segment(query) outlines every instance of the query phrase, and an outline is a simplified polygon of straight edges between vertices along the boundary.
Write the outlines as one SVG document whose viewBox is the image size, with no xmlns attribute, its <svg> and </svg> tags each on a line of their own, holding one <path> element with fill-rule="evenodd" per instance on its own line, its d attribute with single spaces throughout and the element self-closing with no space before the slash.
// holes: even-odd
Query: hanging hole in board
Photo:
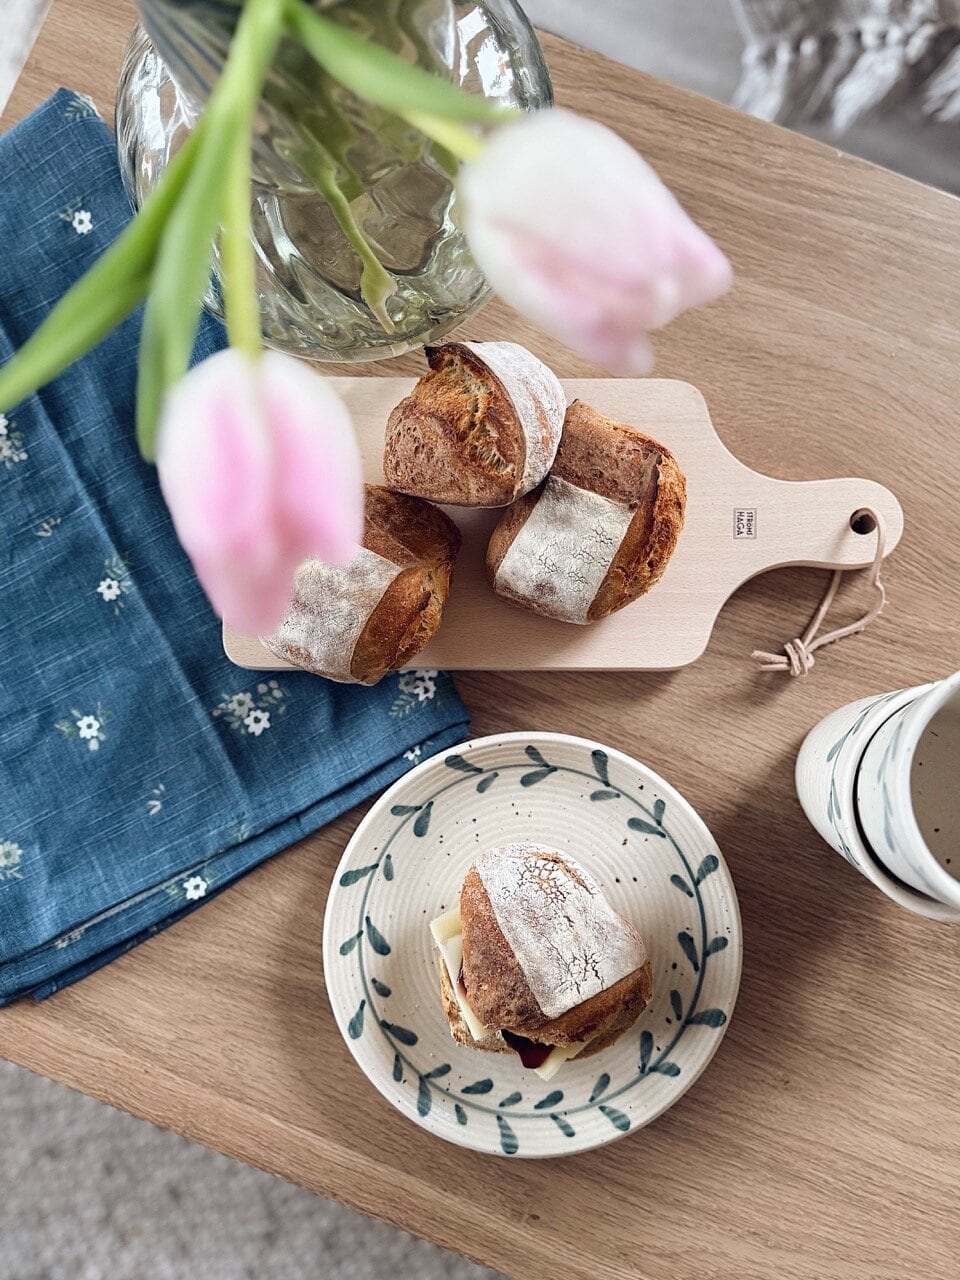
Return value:
<svg viewBox="0 0 960 1280">
<path fill-rule="evenodd" d="M 850 515 L 850 527 L 855 534 L 862 535 L 867 535 L 875 531 L 877 526 L 875 518 L 869 511 L 859 510 Z"/>
</svg>

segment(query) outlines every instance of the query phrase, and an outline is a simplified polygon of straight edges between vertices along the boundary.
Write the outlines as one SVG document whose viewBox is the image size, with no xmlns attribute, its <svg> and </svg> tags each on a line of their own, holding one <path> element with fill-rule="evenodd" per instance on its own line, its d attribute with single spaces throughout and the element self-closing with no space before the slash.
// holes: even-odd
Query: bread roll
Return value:
<svg viewBox="0 0 960 1280">
<path fill-rule="evenodd" d="M 394 493 L 382 486 L 365 486 L 365 520 L 362 550 L 347 567 L 332 567 L 312 558 L 297 569 L 292 607 L 275 635 L 260 638 L 272 653 L 304 669 L 339 682 L 374 684 L 388 672 L 408 664 L 425 646 L 438 628 L 460 544 L 460 533 L 447 515 L 420 499 Z"/>
<path fill-rule="evenodd" d="M 398 490 L 445 504 L 486 507 L 504 506 L 539 485 L 549 470 L 559 443 L 566 402 L 564 392 L 556 376 L 524 347 L 511 342 L 451 343 L 425 349 L 431 370 L 389 415 L 382 468 L 388 485 Z"/>
<path fill-rule="evenodd" d="M 506 512 L 492 534 L 487 553 L 487 573 L 494 590 L 508 601 L 561 621 L 583 624 L 605 617 L 649 591 L 662 576 L 679 537 L 684 517 L 686 490 L 684 474 L 668 449 L 633 427 L 609 419 L 579 400 L 567 409 L 563 435 L 551 473 L 541 489 L 520 499 Z"/>
<path fill-rule="evenodd" d="M 460 894 L 460 1000 L 448 964 L 440 963 L 440 997 L 455 1040 L 483 1050 L 519 1053 L 525 1065 L 538 1066 L 556 1049 L 574 1049 L 575 1056 L 600 1051 L 632 1026 L 651 997 L 651 968 L 644 943 L 637 930 L 608 903 L 595 879 L 569 855 L 544 845 L 517 842 L 484 852 L 467 872 Z M 465 1020 L 462 999 L 473 1018 L 487 1033 L 477 1038 Z"/>
</svg>

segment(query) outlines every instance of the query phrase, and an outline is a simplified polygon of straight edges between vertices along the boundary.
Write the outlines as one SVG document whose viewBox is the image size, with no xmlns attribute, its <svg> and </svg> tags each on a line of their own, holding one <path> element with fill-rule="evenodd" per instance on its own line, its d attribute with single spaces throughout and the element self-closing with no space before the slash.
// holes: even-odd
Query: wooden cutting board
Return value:
<svg viewBox="0 0 960 1280">
<path fill-rule="evenodd" d="M 503 511 L 445 508 L 463 531 L 463 545 L 439 632 L 415 661 L 415 666 L 463 670 L 496 669 L 673 669 L 694 661 L 705 649 L 721 607 L 745 581 L 765 571 L 789 565 L 855 568 L 870 565 L 876 548 L 876 533 L 857 533 L 850 522 L 864 507 L 876 511 L 884 521 L 886 554 L 897 545 L 903 530 L 903 512 L 892 492 L 875 482 L 858 478 L 786 482 L 758 474 L 740 463 L 719 440 L 702 394 L 688 382 L 655 379 L 574 379 L 562 381 L 569 401 L 579 397 L 611 417 L 638 427 L 670 448 L 688 478 L 687 512 L 679 544 L 660 583 L 643 598 L 598 623 L 580 627 L 543 618 L 505 603 L 492 592 L 484 574 L 484 560 L 489 534 Z M 415 378 L 333 378 L 331 382 L 351 411 L 361 446 L 366 480 L 383 483 L 381 460 L 385 423 L 390 411 L 413 387 Z M 240 667 L 256 670 L 291 669 L 255 639 L 223 628 L 226 655 Z"/>
</svg>

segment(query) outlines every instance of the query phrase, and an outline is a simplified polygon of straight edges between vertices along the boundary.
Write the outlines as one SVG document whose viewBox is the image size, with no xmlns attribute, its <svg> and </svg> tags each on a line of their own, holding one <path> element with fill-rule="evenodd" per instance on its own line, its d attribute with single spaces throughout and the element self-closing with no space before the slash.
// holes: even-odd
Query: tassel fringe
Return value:
<svg viewBox="0 0 960 1280">
<path fill-rule="evenodd" d="M 857 27 L 837 32 L 794 35 L 772 40 L 753 40 L 745 50 L 742 76 L 733 101 L 734 105 L 761 118 L 786 125 L 828 120 L 839 134 L 861 119 L 882 115 L 907 100 L 918 102 L 924 115 L 941 122 L 960 122 L 960 24 L 919 20 L 913 28 L 865 19 Z"/>
</svg>

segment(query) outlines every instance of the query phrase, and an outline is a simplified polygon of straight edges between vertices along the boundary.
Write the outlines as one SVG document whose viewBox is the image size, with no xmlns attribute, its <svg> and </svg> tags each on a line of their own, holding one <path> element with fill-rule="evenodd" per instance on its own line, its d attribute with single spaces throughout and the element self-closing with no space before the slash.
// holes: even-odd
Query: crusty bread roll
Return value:
<svg viewBox="0 0 960 1280">
<path fill-rule="evenodd" d="M 468 870 L 460 895 L 462 953 L 461 992 L 476 1019 L 491 1031 L 478 1041 L 465 1023 L 448 968 L 440 963 L 440 997 L 455 1040 L 483 1050 L 518 1053 L 526 1065 L 539 1065 L 525 1056 L 533 1050 L 577 1045 L 577 1055 L 596 1052 L 612 1043 L 634 1023 L 651 998 L 651 968 L 644 943 L 637 930 L 608 903 L 595 879 L 567 853 L 539 844 L 515 843 L 485 851 Z"/>
<path fill-rule="evenodd" d="M 423 500 L 391 492 L 382 486 L 365 486 L 365 519 L 362 549 L 349 565 L 337 568 L 311 558 L 297 570 L 291 611 L 275 634 L 260 639 L 276 655 L 311 672 L 339 682 L 374 684 L 388 672 L 408 664 L 424 647 L 438 629 L 460 543 L 460 532 L 445 514 Z"/>
<path fill-rule="evenodd" d="M 450 343 L 425 349 L 431 370 L 389 415 L 382 466 L 387 483 L 397 490 L 446 504 L 486 507 L 504 506 L 541 483 L 553 462 L 562 430 L 566 399 L 557 377 L 524 347 L 510 342 Z"/>
<path fill-rule="evenodd" d="M 663 575 L 683 526 L 686 492 L 685 476 L 668 449 L 633 427 L 609 419 L 579 400 L 567 409 L 562 438 L 551 473 L 541 489 L 519 499 L 504 515 L 492 534 L 487 553 L 487 575 L 495 591 L 509 601 L 561 621 L 583 624 L 605 617 L 649 591 Z"/>
</svg>

